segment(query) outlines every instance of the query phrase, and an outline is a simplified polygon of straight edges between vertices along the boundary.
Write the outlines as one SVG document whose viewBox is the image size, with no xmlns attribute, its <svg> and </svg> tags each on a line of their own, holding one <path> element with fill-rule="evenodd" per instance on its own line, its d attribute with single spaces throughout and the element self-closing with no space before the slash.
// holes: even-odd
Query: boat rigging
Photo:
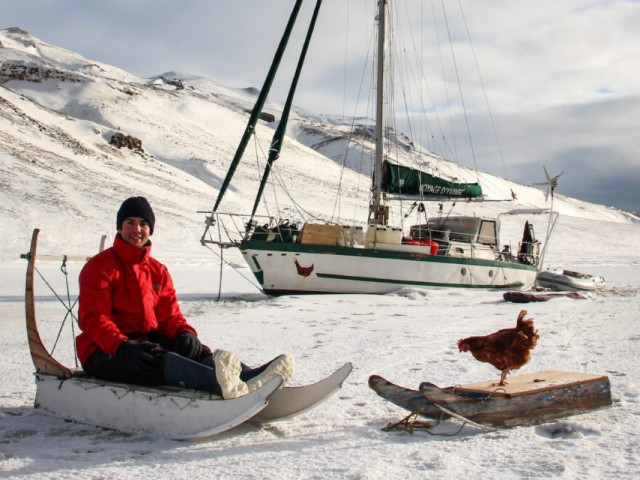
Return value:
<svg viewBox="0 0 640 480">
<path fill-rule="evenodd" d="M 267 180 L 282 147 L 285 131 L 295 92 L 322 1 L 317 0 L 279 125 L 274 135 L 251 214 L 226 214 L 226 223 L 218 210 L 256 125 L 291 35 L 303 0 L 297 0 L 266 79 L 212 211 L 207 218 L 207 227 L 201 239 L 202 243 L 239 248 L 264 292 L 270 294 L 307 293 L 386 293 L 404 287 L 446 287 L 531 289 L 535 284 L 540 256 L 540 243 L 533 234 L 533 229 L 527 222 L 522 240 L 516 251 L 500 244 L 500 224 L 497 218 L 472 215 L 434 217 L 412 227 L 405 233 L 401 226 L 392 226 L 387 198 L 413 195 L 420 200 L 430 197 L 438 200 L 465 201 L 484 198 L 480 182 L 469 183 L 452 176 L 448 179 L 403 165 L 400 161 L 392 161 L 385 144 L 388 137 L 386 95 L 387 89 L 389 0 L 378 0 L 377 25 L 376 96 L 374 139 L 374 162 L 368 218 L 364 225 L 343 222 L 293 221 L 271 217 L 263 225 L 257 213 Z M 218 226 L 218 238 L 211 236 L 211 228 Z M 231 226 L 240 227 L 233 235 Z M 413 146 L 419 153 L 425 149 Z M 229 239 L 219 238 L 223 232 Z"/>
</svg>

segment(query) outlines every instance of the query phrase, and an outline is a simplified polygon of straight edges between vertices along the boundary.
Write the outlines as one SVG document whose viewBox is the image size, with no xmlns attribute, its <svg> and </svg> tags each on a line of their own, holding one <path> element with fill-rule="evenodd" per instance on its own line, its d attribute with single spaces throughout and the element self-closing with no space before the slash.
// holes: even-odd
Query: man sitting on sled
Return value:
<svg viewBox="0 0 640 480">
<path fill-rule="evenodd" d="M 82 332 L 76 339 L 78 356 L 87 374 L 106 380 L 150 386 L 163 384 L 209 391 L 226 399 L 246 395 L 279 374 L 287 384 L 294 371 L 293 357 L 285 354 L 258 368 L 251 368 L 242 363 L 233 352 L 225 350 L 214 351 L 200 342 L 195 329 L 189 324 L 180 311 L 171 277 L 165 266 L 150 256 L 151 244 L 149 237 L 153 234 L 155 217 L 150 205 L 144 197 L 131 197 L 124 201 L 117 214 L 117 233 L 113 246 L 100 253 L 87 262 L 79 277 L 80 286 L 78 320 Z"/>
</svg>

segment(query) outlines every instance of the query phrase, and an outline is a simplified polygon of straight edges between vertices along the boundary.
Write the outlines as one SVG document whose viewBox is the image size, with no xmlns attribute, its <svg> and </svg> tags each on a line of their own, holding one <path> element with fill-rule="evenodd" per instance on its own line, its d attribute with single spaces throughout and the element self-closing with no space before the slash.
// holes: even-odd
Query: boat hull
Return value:
<svg viewBox="0 0 640 480">
<path fill-rule="evenodd" d="M 532 288 L 536 280 L 537 270 L 534 266 L 517 263 L 483 259 L 440 256 L 417 252 L 409 247 L 404 251 L 400 245 L 397 250 L 313 245 L 293 243 L 273 243 L 250 241 L 241 245 L 241 251 L 265 293 L 276 295 L 296 293 L 346 293 L 385 294 L 405 287 L 440 288 L 503 288 L 525 290 Z"/>
</svg>

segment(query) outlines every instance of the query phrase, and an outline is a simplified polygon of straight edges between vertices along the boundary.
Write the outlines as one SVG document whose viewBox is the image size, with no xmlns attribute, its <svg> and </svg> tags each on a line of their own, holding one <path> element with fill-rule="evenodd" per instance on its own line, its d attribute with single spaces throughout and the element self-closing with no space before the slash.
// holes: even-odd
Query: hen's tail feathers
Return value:
<svg viewBox="0 0 640 480">
<path fill-rule="evenodd" d="M 518 316 L 517 325 L 517 329 L 523 333 L 529 338 L 530 342 L 530 348 L 534 348 L 536 345 L 539 337 L 537 329 L 535 329 L 533 321 L 531 318 L 525 319 L 527 312 L 526 310 L 522 310 Z"/>
<path fill-rule="evenodd" d="M 517 325 L 519 328 L 524 320 L 525 315 L 526 316 L 528 312 L 525 310 L 521 310 L 518 316 L 517 323 Z"/>
</svg>

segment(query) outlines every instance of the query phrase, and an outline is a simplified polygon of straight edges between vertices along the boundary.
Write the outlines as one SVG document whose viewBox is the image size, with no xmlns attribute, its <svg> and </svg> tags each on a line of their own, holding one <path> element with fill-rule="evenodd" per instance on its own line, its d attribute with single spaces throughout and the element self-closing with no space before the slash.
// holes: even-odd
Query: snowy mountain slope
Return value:
<svg viewBox="0 0 640 480">
<path fill-rule="evenodd" d="M 0 252 L 3 258 L 15 258 L 15 247 L 24 248 L 33 227 L 66 232 L 70 244 L 92 248 L 98 235 L 114 233 L 113 214 L 124 197 L 131 195 L 146 195 L 161 214 L 161 221 L 172 228 L 173 249 L 198 251 L 204 215 L 197 212 L 210 209 L 244 129 L 256 90 L 227 88 L 207 79 L 169 72 L 147 80 L 47 44 L 18 28 L 0 30 L 0 185 L 0 209 L 3 225 L 15 233 Z M 299 218 L 301 208 L 309 215 L 326 219 L 336 212 L 348 223 L 363 223 L 367 217 L 369 180 L 358 173 L 368 169 L 360 159 L 363 151 L 372 149 L 369 127 L 362 126 L 359 136 L 353 138 L 347 169 L 342 172 L 340 204 L 334 207 L 341 167 L 337 162 L 346 144 L 346 126 L 338 120 L 297 110 L 290 123 L 289 135 L 273 176 L 282 181 L 300 208 L 280 193 L 277 203 L 268 191 L 270 215 L 278 205 L 281 216 Z M 241 163 L 221 210 L 246 212 L 251 206 L 261 172 L 253 159 Z M 519 200 L 506 208 L 546 206 L 542 191 L 510 182 L 482 172 L 479 177 L 488 199 L 506 199 L 513 188 Z M 636 221 L 633 216 L 613 209 L 558 196 L 555 207 L 564 215 L 626 223 Z M 434 156 L 429 158 L 430 168 L 463 181 L 476 181 L 476 173 Z M 250 144 L 246 153 L 267 152 L 273 125 L 261 122 L 256 131 L 260 143 Z M 117 148 L 109 143 L 116 132 L 141 140 L 143 152 Z M 407 163 L 416 152 L 409 139 L 398 134 L 398 160 Z M 473 206 L 474 212 L 483 209 L 492 214 L 505 208 L 503 204 L 490 203 L 485 206 Z M 278 118 L 282 105 L 270 101 L 264 110 Z M 406 212 L 405 207 L 393 207 L 396 216 Z"/>
</svg>

